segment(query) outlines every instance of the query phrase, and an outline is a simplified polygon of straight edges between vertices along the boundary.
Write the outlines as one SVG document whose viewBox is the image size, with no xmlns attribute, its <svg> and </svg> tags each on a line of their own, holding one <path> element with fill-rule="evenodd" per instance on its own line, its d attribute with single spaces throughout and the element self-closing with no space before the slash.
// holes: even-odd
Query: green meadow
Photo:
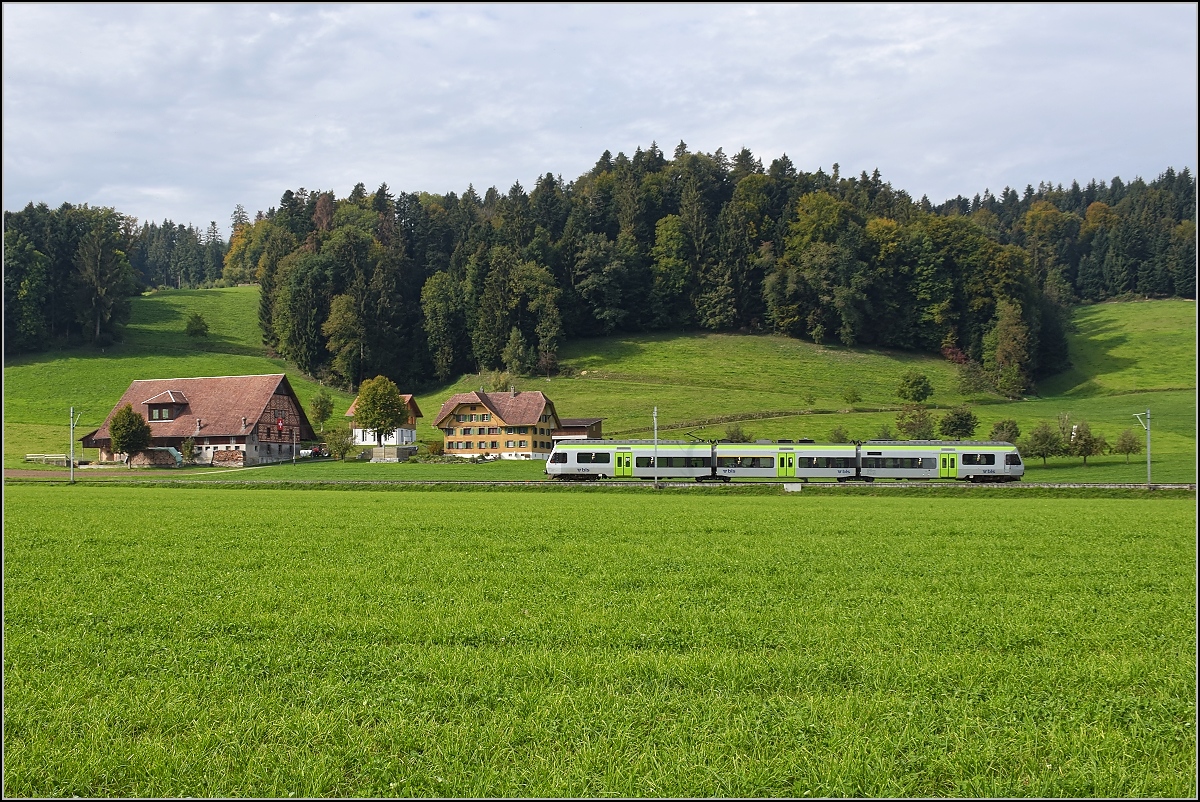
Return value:
<svg viewBox="0 0 1200 802">
<path fill-rule="evenodd" d="M 659 437 L 717 439 L 735 422 L 755 438 L 826 440 L 838 426 L 853 439 L 871 439 L 887 424 L 894 432 L 899 376 L 911 369 L 928 374 L 935 391 L 930 403 L 942 409 L 969 401 L 980 420 L 980 438 L 1000 419 L 1015 418 L 1023 431 L 1066 412 L 1075 421 L 1086 420 L 1112 443 L 1123 429 L 1143 432 L 1133 414 L 1152 410 L 1152 480 L 1159 483 L 1196 481 L 1196 319 L 1194 302 L 1175 300 L 1102 304 L 1077 308 L 1070 337 L 1071 369 L 1042 383 L 1037 394 L 1016 403 L 991 395 L 965 397 L 959 394 L 953 365 L 934 356 L 816 344 L 782 337 L 713 334 L 617 336 L 568 342 L 561 354 L 564 376 L 520 379 L 519 388 L 545 391 L 563 417 L 602 417 L 606 437 L 653 437 L 653 409 L 658 407 Z M 4 467 L 26 469 L 25 453 L 64 453 L 68 447 L 67 409 L 83 411 L 77 436 L 99 426 L 121 393 L 136 378 L 285 372 L 305 404 L 320 386 L 284 361 L 266 356 L 257 327 L 258 287 L 165 291 L 137 298 L 125 341 L 102 351 L 88 348 L 18 357 L 5 363 L 4 418 Z M 1077 457 L 1029 462 L 1027 479 L 1060 482 L 1146 482 L 1145 455 L 1111 455 L 1089 458 L 1086 468 Z M 432 478 L 482 475 L 531 480 L 542 477 L 541 466 L 479 467 L 374 465 L 366 467 L 375 478 Z M 467 374 L 445 387 L 411 388 L 425 416 L 418 425 L 420 439 L 440 439 L 432 421 L 442 402 L 455 392 L 479 389 L 486 378 Z M 359 478 L 365 467 L 323 463 L 312 467 L 328 478 Z M 211 328 L 208 338 L 187 338 L 183 325 L 192 312 L 202 313 Z M 353 397 L 334 389 L 334 421 L 341 420 Z M 850 406 L 841 397 L 847 387 L 854 387 L 862 399 Z M 96 459 L 94 449 L 81 458 Z"/>
<path fill-rule="evenodd" d="M 926 499 L 812 493 L 756 497 L 726 493 L 630 493 L 408 492 L 273 491 L 10 484 L 5 491 L 4 788 L 5 797 L 442 797 L 1196 797 L 1195 498 L 1149 494 L 1124 498 L 1023 498 L 1015 494 Z"/>
</svg>

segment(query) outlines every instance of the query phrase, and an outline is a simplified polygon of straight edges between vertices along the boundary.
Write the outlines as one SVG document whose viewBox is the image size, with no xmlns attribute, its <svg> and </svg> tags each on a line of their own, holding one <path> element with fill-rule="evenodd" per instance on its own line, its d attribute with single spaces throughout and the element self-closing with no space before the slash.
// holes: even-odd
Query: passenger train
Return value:
<svg viewBox="0 0 1200 802">
<path fill-rule="evenodd" d="M 791 481 L 827 480 L 872 482 L 878 479 L 907 480 L 945 479 L 975 482 L 1005 482 L 1021 480 L 1025 468 L 1016 446 L 1006 442 L 978 441 L 912 441 L 878 440 L 846 444 L 783 440 L 748 443 L 653 440 L 559 440 L 546 463 L 546 472 L 551 478 L 563 480 L 591 480 L 627 477 L 645 479 L 687 479 L 728 482 L 732 479 L 769 479 Z"/>
</svg>

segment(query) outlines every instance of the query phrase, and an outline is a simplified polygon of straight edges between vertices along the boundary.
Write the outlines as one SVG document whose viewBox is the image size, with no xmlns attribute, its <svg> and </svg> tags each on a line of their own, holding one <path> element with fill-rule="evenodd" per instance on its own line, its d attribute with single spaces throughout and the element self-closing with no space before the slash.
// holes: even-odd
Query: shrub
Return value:
<svg viewBox="0 0 1200 802">
<path fill-rule="evenodd" d="M 933 395 L 933 388 L 926 375 L 916 371 L 909 371 L 902 375 L 896 394 L 900 399 L 916 403 L 921 403 Z"/>
<path fill-rule="evenodd" d="M 953 439 L 967 439 L 973 435 L 978 425 L 978 419 L 966 404 L 948 411 L 939 422 L 938 428 L 942 436 Z"/>
<path fill-rule="evenodd" d="M 208 325 L 202 315 L 198 313 L 192 313 L 187 320 L 185 327 L 185 332 L 188 337 L 206 337 L 209 330 Z"/>
<path fill-rule="evenodd" d="M 1012 419 L 1005 419 L 995 423 L 991 430 L 990 439 L 994 441 L 1006 442 L 1016 444 L 1021 434 L 1020 429 L 1016 421 Z"/>
<path fill-rule="evenodd" d="M 726 427 L 724 439 L 732 443 L 745 443 L 752 442 L 753 435 L 743 430 L 740 424 L 736 423 Z"/>
<path fill-rule="evenodd" d="M 898 414 L 896 420 L 897 429 L 903 434 L 906 439 L 915 440 L 924 440 L 933 439 L 935 422 L 928 409 L 918 404 L 907 404 Z"/>
</svg>

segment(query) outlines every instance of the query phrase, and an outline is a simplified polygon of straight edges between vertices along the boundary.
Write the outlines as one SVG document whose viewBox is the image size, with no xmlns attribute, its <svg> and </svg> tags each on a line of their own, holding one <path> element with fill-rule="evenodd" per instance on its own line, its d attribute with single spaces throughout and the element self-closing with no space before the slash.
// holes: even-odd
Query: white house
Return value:
<svg viewBox="0 0 1200 802">
<path fill-rule="evenodd" d="M 401 396 L 409 410 L 409 420 L 400 427 L 389 433 L 385 433 L 382 442 L 382 446 L 401 446 L 415 444 L 416 440 L 416 419 L 423 416 L 411 394 L 406 394 Z M 374 431 L 359 427 L 353 420 L 358 399 L 356 398 L 347 411 L 346 417 L 351 419 L 350 425 L 355 445 L 371 446 L 380 445 L 379 439 Z"/>
</svg>

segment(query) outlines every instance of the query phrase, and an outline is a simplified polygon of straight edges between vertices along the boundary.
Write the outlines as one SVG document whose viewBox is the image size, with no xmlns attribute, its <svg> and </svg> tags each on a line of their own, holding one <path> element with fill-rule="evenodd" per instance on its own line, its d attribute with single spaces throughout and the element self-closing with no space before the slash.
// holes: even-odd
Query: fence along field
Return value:
<svg viewBox="0 0 1200 802">
<path fill-rule="evenodd" d="M 5 794 L 11 796 L 766 796 L 1195 797 L 1195 510 L 1193 497 L 908 500 L 889 497 L 658 495 L 607 493 L 356 493 L 154 489 L 110 486 L 10 485 L 5 492 Z"/>
</svg>

